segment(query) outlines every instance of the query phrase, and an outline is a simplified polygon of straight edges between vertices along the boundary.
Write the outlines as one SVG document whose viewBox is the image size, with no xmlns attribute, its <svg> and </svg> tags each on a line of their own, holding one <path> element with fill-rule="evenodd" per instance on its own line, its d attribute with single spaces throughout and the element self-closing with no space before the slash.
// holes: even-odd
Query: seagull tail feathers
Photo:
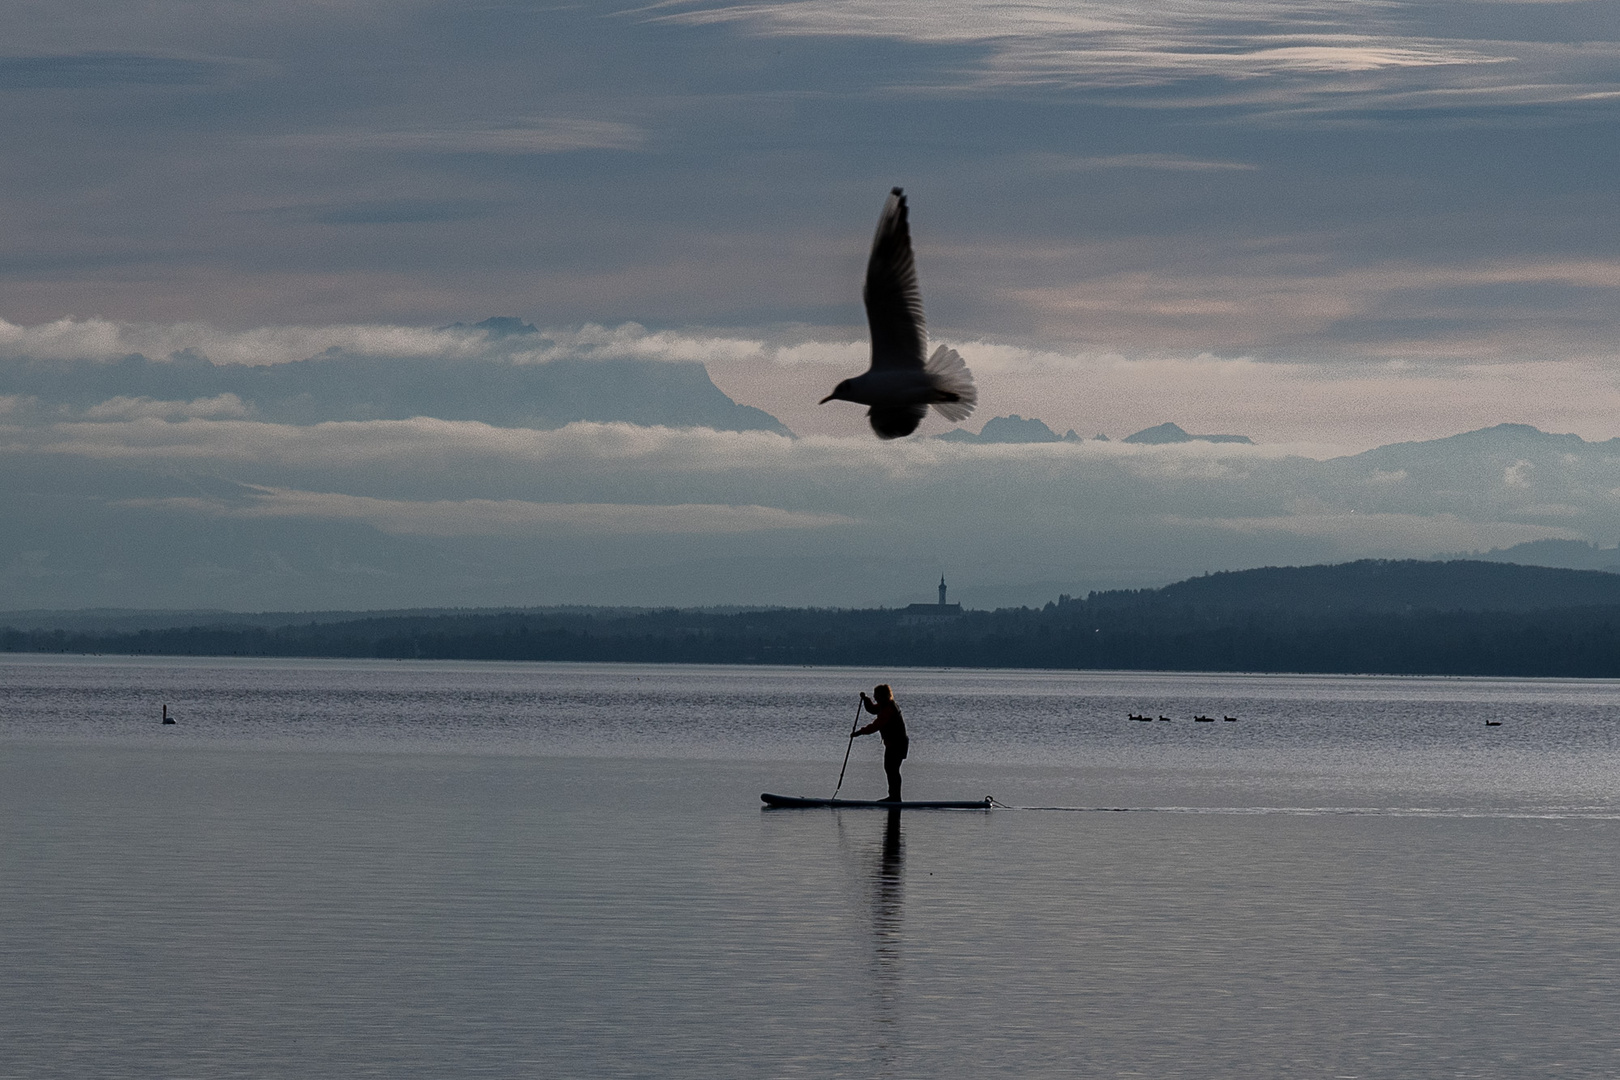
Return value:
<svg viewBox="0 0 1620 1080">
<path fill-rule="evenodd" d="M 925 370 L 938 397 L 930 404 L 943 416 L 955 424 L 969 418 L 977 403 L 977 393 L 971 372 L 958 353 L 941 344 L 926 363 Z"/>
</svg>

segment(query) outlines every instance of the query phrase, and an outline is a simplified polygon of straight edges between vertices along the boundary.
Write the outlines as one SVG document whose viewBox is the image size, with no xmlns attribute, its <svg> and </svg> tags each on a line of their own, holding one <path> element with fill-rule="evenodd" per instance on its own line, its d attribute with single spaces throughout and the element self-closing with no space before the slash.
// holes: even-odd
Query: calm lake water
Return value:
<svg viewBox="0 0 1620 1080">
<path fill-rule="evenodd" d="M 21 657 L 0 663 L 0 1077 L 1620 1077 L 1620 683 L 1444 679 Z M 906 791 L 910 798 L 995 798 L 1018 808 L 986 812 L 762 811 L 759 792 L 831 795 L 860 688 L 892 682 L 913 736 Z M 858 741 L 843 791 L 860 798 L 883 793 L 880 747 Z"/>
</svg>

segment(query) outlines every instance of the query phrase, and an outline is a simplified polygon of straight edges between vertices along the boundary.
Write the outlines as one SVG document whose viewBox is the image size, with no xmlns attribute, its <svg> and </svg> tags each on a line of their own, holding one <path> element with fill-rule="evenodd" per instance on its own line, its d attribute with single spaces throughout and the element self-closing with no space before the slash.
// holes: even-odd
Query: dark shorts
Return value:
<svg viewBox="0 0 1620 1080">
<path fill-rule="evenodd" d="M 884 758 L 886 768 L 891 762 L 897 764 L 907 758 L 909 747 L 909 740 L 885 744 Z"/>
</svg>

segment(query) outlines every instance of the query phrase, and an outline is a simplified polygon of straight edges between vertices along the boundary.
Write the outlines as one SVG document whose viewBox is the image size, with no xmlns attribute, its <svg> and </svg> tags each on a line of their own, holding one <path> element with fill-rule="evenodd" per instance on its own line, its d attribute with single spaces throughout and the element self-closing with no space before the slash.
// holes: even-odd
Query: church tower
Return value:
<svg viewBox="0 0 1620 1080">
<path fill-rule="evenodd" d="M 933 624 L 962 617 L 963 613 L 960 603 L 953 604 L 948 602 L 946 581 L 942 573 L 938 587 L 938 604 L 914 603 L 901 610 L 899 614 L 899 625 L 907 626 Z"/>
</svg>

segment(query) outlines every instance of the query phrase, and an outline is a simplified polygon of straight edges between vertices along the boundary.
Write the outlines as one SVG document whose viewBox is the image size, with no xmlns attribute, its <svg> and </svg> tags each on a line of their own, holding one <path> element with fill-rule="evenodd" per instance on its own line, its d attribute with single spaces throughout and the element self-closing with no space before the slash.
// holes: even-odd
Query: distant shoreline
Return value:
<svg viewBox="0 0 1620 1080">
<path fill-rule="evenodd" d="M 161 656 L 639 663 L 1359 675 L 1620 678 L 1620 575 L 1470 561 L 1441 563 L 1364 561 L 1335 566 L 1275 568 L 1210 575 L 1158 589 L 1063 597 L 1040 608 L 970 611 L 915 605 L 910 609 L 566 610 L 360 616 L 324 622 L 309 613 L 281 625 L 232 625 L 228 617 L 206 623 L 128 630 L 0 627 L 0 652 Z"/>
</svg>

